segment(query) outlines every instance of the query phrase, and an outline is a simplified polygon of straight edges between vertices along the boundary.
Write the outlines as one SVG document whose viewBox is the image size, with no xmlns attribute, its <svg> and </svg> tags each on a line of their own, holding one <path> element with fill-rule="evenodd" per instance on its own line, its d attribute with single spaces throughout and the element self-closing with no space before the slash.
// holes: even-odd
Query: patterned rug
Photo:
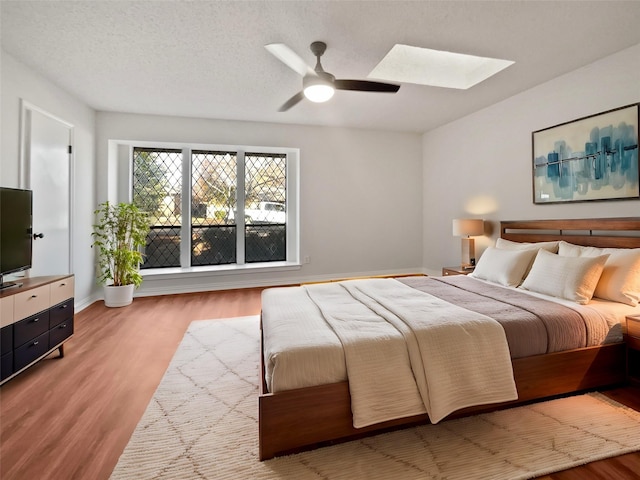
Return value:
<svg viewBox="0 0 640 480">
<path fill-rule="evenodd" d="M 600 459 L 640 450 L 640 414 L 597 394 L 575 396 L 492 413 L 397 431 L 264 462 L 258 461 L 257 393 L 259 354 L 259 317 L 243 317 L 234 319 L 192 322 L 161 383 L 112 474 L 112 479 L 335 479 L 528 479 Z"/>
</svg>

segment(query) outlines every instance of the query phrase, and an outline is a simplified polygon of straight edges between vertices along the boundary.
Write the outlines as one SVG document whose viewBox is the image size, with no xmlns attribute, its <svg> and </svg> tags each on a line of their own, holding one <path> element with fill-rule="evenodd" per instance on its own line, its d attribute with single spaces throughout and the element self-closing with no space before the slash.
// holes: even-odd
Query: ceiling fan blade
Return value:
<svg viewBox="0 0 640 480">
<path fill-rule="evenodd" d="M 340 80 L 335 80 L 334 84 L 336 89 L 341 90 L 363 91 L 374 92 L 383 92 L 394 93 L 398 91 L 400 87 L 399 85 L 379 82 L 360 80 L 346 80 L 342 79 Z"/>
<path fill-rule="evenodd" d="M 289 110 L 290 108 L 294 106 L 301 101 L 304 97 L 304 93 L 302 91 L 297 93 L 288 100 L 280 107 L 279 112 L 283 112 Z"/>
<path fill-rule="evenodd" d="M 275 43 L 265 45 L 265 48 L 273 55 L 300 75 L 304 77 L 306 75 L 315 75 L 315 71 L 296 53 L 284 44 Z"/>
</svg>

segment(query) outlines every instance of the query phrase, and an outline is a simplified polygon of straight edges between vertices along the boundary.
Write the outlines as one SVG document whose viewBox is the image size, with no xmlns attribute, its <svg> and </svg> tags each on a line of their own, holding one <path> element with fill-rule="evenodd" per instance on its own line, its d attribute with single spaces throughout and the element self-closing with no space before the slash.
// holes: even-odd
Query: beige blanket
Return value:
<svg viewBox="0 0 640 480">
<path fill-rule="evenodd" d="M 431 295 L 414 289 L 392 279 L 374 279 L 306 286 L 305 290 L 343 344 L 351 395 L 355 427 L 359 428 L 372 424 L 427 412 L 432 422 L 436 423 L 453 411 L 470 406 L 513 400 L 517 398 L 508 348 L 503 328 L 489 317 L 458 307 Z"/>
</svg>

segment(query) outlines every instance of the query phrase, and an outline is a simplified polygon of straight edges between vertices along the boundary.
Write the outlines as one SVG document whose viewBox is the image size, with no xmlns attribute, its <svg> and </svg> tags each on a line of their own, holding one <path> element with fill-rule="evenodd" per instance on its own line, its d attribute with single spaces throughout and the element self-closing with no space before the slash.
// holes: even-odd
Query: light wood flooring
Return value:
<svg viewBox="0 0 640 480">
<path fill-rule="evenodd" d="M 260 313 L 260 289 L 244 289 L 230 291 L 138 298 L 128 308 L 108 309 L 99 301 L 76 315 L 74 337 L 67 342 L 63 360 L 54 354 L 0 387 L 0 476 L 1 480 L 20 479 L 83 479 L 100 480 L 108 478 L 162 377 L 189 323 L 198 320 L 253 315 Z M 599 479 L 627 479 L 640 478 L 640 452 L 598 462 L 543 477 L 548 480 Z M 610 396 L 640 411 L 640 388 L 625 387 L 609 391 Z"/>
</svg>

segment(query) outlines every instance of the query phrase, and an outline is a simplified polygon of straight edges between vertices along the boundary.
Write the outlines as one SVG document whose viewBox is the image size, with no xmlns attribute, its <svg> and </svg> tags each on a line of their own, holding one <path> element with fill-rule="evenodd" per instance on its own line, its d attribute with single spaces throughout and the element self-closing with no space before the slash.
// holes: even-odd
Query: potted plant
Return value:
<svg viewBox="0 0 640 480">
<path fill-rule="evenodd" d="M 119 307 L 129 305 L 133 300 L 133 292 L 142 282 L 142 277 L 139 271 L 139 265 L 143 260 L 143 256 L 140 250 L 146 243 L 146 237 L 151 225 L 147 214 L 131 203 L 112 204 L 108 201 L 100 204 L 95 212 L 96 218 L 96 223 L 93 227 L 93 245 L 98 249 L 97 278 L 98 282 L 104 285 L 104 291 L 105 305 L 109 307 Z"/>
</svg>

